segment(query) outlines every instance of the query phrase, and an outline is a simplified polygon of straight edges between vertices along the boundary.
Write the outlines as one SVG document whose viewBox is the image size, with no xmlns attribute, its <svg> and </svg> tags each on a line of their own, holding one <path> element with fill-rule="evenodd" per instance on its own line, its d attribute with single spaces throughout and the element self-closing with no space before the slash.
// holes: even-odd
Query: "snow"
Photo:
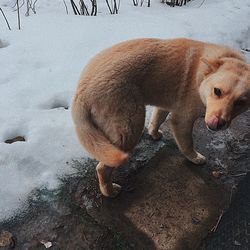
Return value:
<svg viewBox="0 0 250 250">
<path fill-rule="evenodd" d="M 0 102 L 0 198 L 0 220 L 6 219 L 21 211 L 25 206 L 26 199 L 33 189 L 42 187 L 55 188 L 59 185 L 58 177 L 73 171 L 70 162 L 74 159 L 79 159 L 89 157 L 87 153 L 80 145 L 76 137 L 69 108 L 80 72 L 89 59 L 102 49 L 124 40 L 142 37 L 154 37 L 163 38 L 186 37 L 223 44 L 239 48 L 241 38 L 246 39 L 250 10 L 250 4 L 248 0 L 212 0 L 208 1 L 194 0 L 184 7 L 177 7 L 171 8 L 157 0 L 152 1 L 152 7 L 134 7 L 131 1 L 122 2 L 119 15 L 110 15 L 104 1 L 99 3 L 99 12 L 97 17 L 74 16 L 68 1 L 69 16 L 65 12 L 65 8 L 62 0 L 37 0 L 37 14 L 24 17 L 25 7 L 21 11 L 21 32 L 17 28 L 17 17 L 12 7 L 15 1 L 0 0 L 0 6 L 4 11 L 13 30 L 8 30 L 4 20 L 0 13 L 0 91 L 1 95 Z M 22 135 L 26 141 L 6 145 L 5 140 L 10 139 Z"/>
</svg>

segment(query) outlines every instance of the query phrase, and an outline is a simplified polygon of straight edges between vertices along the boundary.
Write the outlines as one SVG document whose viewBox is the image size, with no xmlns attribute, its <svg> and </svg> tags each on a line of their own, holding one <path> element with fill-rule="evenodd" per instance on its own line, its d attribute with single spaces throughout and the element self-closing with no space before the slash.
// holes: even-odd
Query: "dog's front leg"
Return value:
<svg viewBox="0 0 250 250">
<path fill-rule="evenodd" d="M 196 118 L 191 117 L 190 118 L 188 114 L 183 113 L 182 116 L 179 112 L 178 114 L 172 114 L 171 116 L 171 120 L 172 130 L 177 144 L 180 150 L 185 156 L 186 158 L 195 164 L 199 164 L 197 165 L 203 164 L 206 162 L 206 158 L 198 152 L 194 150 L 193 145 L 193 139 L 192 134 L 193 126 L 195 119 Z"/>
<path fill-rule="evenodd" d="M 154 140 L 157 140 L 161 138 L 162 136 L 162 131 L 160 130 L 159 129 L 162 123 L 165 121 L 168 114 L 168 111 L 155 107 L 152 114 L 149 125 L 148 130 L 148 132 Z"/>
</svg>

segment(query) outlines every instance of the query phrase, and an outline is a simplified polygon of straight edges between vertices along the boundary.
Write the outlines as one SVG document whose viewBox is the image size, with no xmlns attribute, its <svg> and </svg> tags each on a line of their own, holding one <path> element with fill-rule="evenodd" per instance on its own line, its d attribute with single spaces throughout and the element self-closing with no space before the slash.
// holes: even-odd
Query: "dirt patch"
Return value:
<svg viewBox="0 0 250 250">
<path fill-rule="evenodd" d="M 26 141 L 24 137 L 22 136 L 18 136 L 10 139 L 5 140 L 5 143 L 10 144 L 14 143 L 20 141 L 18 142 L 22 141 L 20 142 L 25 142 Z"/>
</svg>

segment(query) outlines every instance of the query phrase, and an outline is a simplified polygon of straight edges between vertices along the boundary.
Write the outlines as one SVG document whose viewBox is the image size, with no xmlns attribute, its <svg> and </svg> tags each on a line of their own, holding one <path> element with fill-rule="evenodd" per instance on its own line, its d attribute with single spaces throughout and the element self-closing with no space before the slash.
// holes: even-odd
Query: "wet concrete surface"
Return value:
<svg viewBox="0 0 250 250">
<path fill-rule="evenodd" d="M 209 250 L 250 250 L 250 171 L 247 175 L 240 183 L 239 188 L 230 205 L 229 209 L 226 210 L 222 217 L 215 233 L 210 236 L 212 237 L 207 237 L 205 247 L 204 249 Z"/>
<path fill-rule="evenodd" d="M 202 248 L 202 241 L 216 224 L 222 210 L 226 209 L 237 189 L 239 181 L 243 179 L 249 169 L 250 147 L 250 112 L 248 111 L 237 118 L 232 124 L 230 129 L 223 132 L 211 133 L 205 128 L 203 119 L 197 121 L 194 131 L 195 145 L 200 152 L 207 156 L 208 162 L 205 166 L 196 166 L 187 161 L 180 153 L 170 133 L 166 122 L 163 127 L 165 137 L 159 141 L 152 141 L 146 132 L 140 143 L 136 148 L 128 165 L 122 167 L 115 173 L 114 180 L 123 186 L 121 194 L 116 199 L 108 199 L 101 196 L 98 187 L 95 171 L 96 162 L 92 160 L 86 161 L 72 161 L 72 167 L 76 168 L 76 173 L 62 178 L 60 189 L 51 191 L 46 189 L 34 191 L 29 200 L 29 205 L 25 212 L 9 220 L 0 223 L 0 230 L 11 231 L 15 245 L 15 249 L 45 249 L 44 242 L 52 242 L 50 249 L 169 249 L 197 249 Z M 6 246 L 0 249 L 10 249 Z"/>
</svg>

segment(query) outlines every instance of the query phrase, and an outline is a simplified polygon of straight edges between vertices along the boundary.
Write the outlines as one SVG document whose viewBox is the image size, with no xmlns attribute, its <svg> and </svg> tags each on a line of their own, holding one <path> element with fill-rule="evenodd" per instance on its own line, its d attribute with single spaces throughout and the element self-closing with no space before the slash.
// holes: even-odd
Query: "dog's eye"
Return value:
<svg viewBox="0 0 250 250">
<path fill-rule="evenodd" d="M 218 88 L 214 88 L 214 94 L 219 97 L 221 96 L 221 90 Z"/>
<path fill-rule="evenodd" d="M 238 99 L 240 100 L 235 101 L 234 105 L 235 103 L 235 106 L 239 106 L 240 107 L 245 105 L 246 103 L 246 101 L 244 100 Z"/>
</svg>

